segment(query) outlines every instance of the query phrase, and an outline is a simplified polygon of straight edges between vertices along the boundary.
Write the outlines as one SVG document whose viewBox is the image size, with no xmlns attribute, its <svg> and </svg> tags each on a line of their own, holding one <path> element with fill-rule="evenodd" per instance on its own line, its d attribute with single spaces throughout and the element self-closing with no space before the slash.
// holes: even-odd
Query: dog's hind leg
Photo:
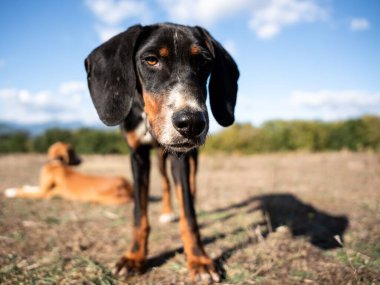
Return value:
<svg viewBox="0 0 380 285">
<path fill-rule="evenodd" d="M 176 220 L 176 216 L 175 215 L 172 207 L 170 183 L 167 173 L 166 165 L 168 154 L 162 147 L 157 148 L 157 153 L 160 175 L 161 173 L 162 189 L 162 209 L 161 214 L 158 220 L 162 223 L 168 223 L 172 222 Z"/>
</svg>

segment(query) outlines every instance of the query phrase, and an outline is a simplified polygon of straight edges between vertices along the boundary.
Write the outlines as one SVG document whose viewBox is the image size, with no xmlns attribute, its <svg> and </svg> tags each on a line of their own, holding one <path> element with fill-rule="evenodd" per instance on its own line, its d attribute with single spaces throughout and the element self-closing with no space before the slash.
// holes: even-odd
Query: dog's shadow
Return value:
<svg viewBox="0 0 380 285">
<path fill-rule="evenodd" d="M 319 248 L 325 250 L 341 247 L 343 240 L 343 235 L 349 224 L 347 216 L 334 216 L 319 210 L 312 206 L 304 203 L 295 196 L 291 194 L 266 194 L 268 195 L 252 196 L 240 202 L 229 205 L 225 207 L 215 209 L 203 214 L 224 213 L 223 217 L 207 223 L 200 224 L 200 227 L 206 227 L 215 222 L 223 222 L 234 217 L 238 214 L 252 215 L 254 211 L 261 211 L 266 221 L 259 223 L 256 221 L 249 226 L 255 228 L 261 224 L 266 226 L 266 231 L 262 233 L 262 237 L 266 237 L 267 233 L 274 231 L 281 226 L 287 226 L 290 230 L 293 236 L 305 236 L 309 238 L 310 243 Z M 223 265 L 233 253 L 257 242 L 256 238 L 250 238 L 240 241 L 223 251 L 214 261 L 219 268 L 223 277 L 224 272 Z M 183 247 L 179 247 L 172 250 L 167 251 L 148 259 L 147 264 L 147 269 L 161 266 L 178 253 L 183 253 Z M 238 227 L 227 233 L 219 233 L 202 239 L 204 245 L 213 243 L 228 236 L 247 230 L 247 227 Z"/>
</svg>

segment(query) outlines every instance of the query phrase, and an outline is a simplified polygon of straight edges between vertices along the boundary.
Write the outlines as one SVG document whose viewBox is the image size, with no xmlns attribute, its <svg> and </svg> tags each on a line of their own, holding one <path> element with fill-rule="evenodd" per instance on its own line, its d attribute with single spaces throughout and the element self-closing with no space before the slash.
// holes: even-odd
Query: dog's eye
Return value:
<svg viewBox="0 0 380 285">
<path fill-rule="evenodd" d="M 148 56 L 144 59 L 149 65 L 153 66 L 157 64 L 158 62 L 158 58 L 154 56 Z"/>
</svg>

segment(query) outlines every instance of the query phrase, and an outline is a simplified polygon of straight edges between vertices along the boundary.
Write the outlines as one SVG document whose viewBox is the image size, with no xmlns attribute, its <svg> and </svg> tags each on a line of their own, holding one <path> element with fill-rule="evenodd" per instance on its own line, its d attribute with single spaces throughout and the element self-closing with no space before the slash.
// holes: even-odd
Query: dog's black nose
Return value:
<svg viewBox="0 0 380 285">
<path fill-rule="evenodd" d="M 200 135 L 204 130 L 206 126 L 206 120 L 205 115 L 201 112 L 197 112 L 185 110 L 174 113 L 172 120 L 173 124 L 177 131 L 185 137 L 190 138 L 194 138 Z"/>
</svg>

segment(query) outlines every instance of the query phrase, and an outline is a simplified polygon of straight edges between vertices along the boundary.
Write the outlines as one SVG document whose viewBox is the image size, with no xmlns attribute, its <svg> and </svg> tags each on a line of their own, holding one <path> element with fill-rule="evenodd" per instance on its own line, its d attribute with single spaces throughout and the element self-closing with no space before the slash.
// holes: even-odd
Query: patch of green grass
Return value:
<svg viewBox="0 0 380 285">
<path fill-rule="evenodd" d="M 45 221 L 47 225 L 54 226 L 52 225 L 57 225 L 61 224 L 61 220 L 58 218 L 53 216 L 49 216 L 45 218 L 44 221 Z"/>
<path fill-rule="evenodd" d="M 85 257 L 76 257 L 72 259 L 59 258 L 48 264 L 39 265 L 32 269 L 28 269 L 28 265 L 20 269 L 15 263 L 1 268 L 0 273 L 0 284 L 85 284 L 108 285 L 117 284 L 118 280 L 114 277 L 109 269 L 95 261 Z"/>
<path fill-rule="evenodd" d="M 296 280 L 304 281 L 306 279 L 311 279 L 311 280 L 315 279 L 315 277 L 313 273 L 305 271 L 297 270 L 292 270 L 290 273 L 291 278 L 295 279 Z"/>
<path fill-rule="evenodd" d="M 186 263 L 183 254 L 179 253 L 176 253 L 174 257 L 164 264 L 163 267 L 168 269 L 168 270 L 180 273 L 186 271 L 187 269 Z"/>
<path fill-rule="evenodd" d="M 6 276 L 12 274 L 21 274 L 22 272 L 23 271 L 14 264 L 10 264 L 3 266 L 0 270 L 0 283 L 3 284 L 3 283 L 6 279 Z"/>
<path fill-rule="evenodd" d="M 252 273 L 245 269 L 246 268 L 241 267 L 237 268 L 237 267 L 230 270 L 232 271 L 228 274 L 226 282 L 229 283 L 235 284 L 239 283 L 243 283 L 244 284 L 243 282 L 249 280 L 250 276 L 251 278 Z"/>
<path fill-rule="evenodd" d="M 364 267 L 370 270 L 374 270 L 377 271 L 380 266 L 380 258 L 374 258 L 374 257 L 363 254 L 358 251 L 347 249 L 340 249 L 333 253 L 333 255 L 338 261 L 348 265 L 355 268 L 359 268 Z"/>
<path fill-rule="evenodd" d="M 24 240 L 25 236 L 25 233 L 20 231 L 13 231 L 15 232 L 11 232 L 8 236 L 10 236 L 8 237 L 17 241 L 21 241 Z"/>
<path fill-rule="evenodd" d="M 221 219 L 225 218 L 231 214 L 228 212 L 222 211 L 224 212 L 213 212 L 199 211 L 201 212 L 197 213 L 197 217 L 199 217 L 201 219 L 213 219 L 218 220 L 216 219 Z"/>
<path fill-rule="evenodd" d="M 371 257 L 371 258 L 380 260 L 380 239 L 372 243 L 367 243 L 361 242 L 363 243 L 358 243 L 354 244 L 353 248 L 357 251 L 365 254 Z"/>
<path fill-rule="evenodd" d="M 73 270 L 77 270 L 84 271 L 82 276 L 86 276 L 87 281 L 93 282 L 89 284 L 92 284 L 101 285 L 116 284 L 117 282 L 110 269 L 107 268 L 101 264 L 88 258 L 80 257 L 79 257 L 74 260 L 74 263 Z"/>
<path fill-rule="evenodd" d="M 124 219 L 114 219 L 116 220 L 111 220 L 109 223 L 110 226 L 114 228 L 119 228 L 121 226 L 126 226 L 126 220 Z"/>
<path fill-rule="evenodd" d="M 51 265 L 47 266 L 42 266 L 35 269 L 28 270 L 28 269 L 24 267 L 20 267 L 15 263 L 3 267 L 0 273 L 0 284 L 53 284 L 57 282 L 62 275 L 62 264 L 55 263 Z"/>
<path fill-rule="evenodd" d="M 252 284 L 266 284 L 266 278 L 263 276 L 256 276 L 254 279 L 254 283 Z"/>
<path fill-rule="evenodd" d="M 247 239 L 247 237 L 249 237 L 248 233 L 246 229 L 241 229 L 239 230 L 233 234 L 227 236 L 226 239 L 229 242 L 235 244 L 235 243 L 239 243 Z"/>
<path fill-rule="evenodd" d="M 236 282 L 241 282 L 247 279 L 248 276 L 247 275 L 245 272 L 240 272 L 235 274 L 229 278 L 229 281 Z"/>
<path fill-rule="evenodd" d="M 176 262 L 169 262 L 167 266 L 171 271 L 178 272 L 182 271 L 183 267 L 184 269 L 183 264 Z"/>
</svg>

